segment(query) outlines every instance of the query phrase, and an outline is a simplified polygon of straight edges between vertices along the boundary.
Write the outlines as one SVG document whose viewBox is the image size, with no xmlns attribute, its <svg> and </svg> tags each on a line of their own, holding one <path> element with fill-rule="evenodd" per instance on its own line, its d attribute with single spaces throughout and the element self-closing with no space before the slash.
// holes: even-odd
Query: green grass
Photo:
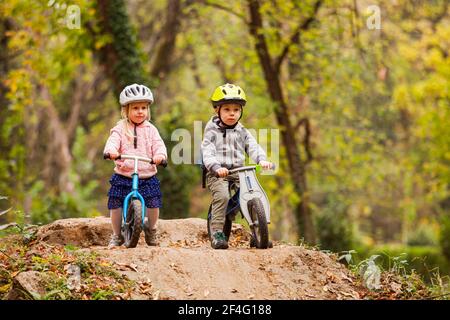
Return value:
<svg viewBox="0 0 450 320">
<path fill-rule="evenodd" d="M 448 262 L 442 254 L 439 247 L 429 246 L 412 246 L 390 245 L 382 245 L 369 248 L 361 247 L 355 250 L 345 251 L 341 252 L 338 259 L 347 264 L 354 274 L 358 276 L 363 284 L 368 285 L 365 281 L 368 275 L 366 272 L 368 264 L 372 264 L 372 281 L 374 276 L 378 277 L 378 281 L 380 284 L 377 289 L 371 289 L 368 298 L 379 299 L 450 299 L 450 283 L 448 273 Z M 396 290 L 392 290 L 393 286 L 400 290 Z"/>
<path fill-rule="evenodd" d="M 437 271 L 441 277 L 450 275 L 450 264 L 449 262 L 442 253 L 440 247 L 436 246 L 406 246 L 395 244 L 388 244 L 386 245 L 379 245 L 374 247 L 368 248 L 361 247 L 356 249 L 357 253 L 355 256 L 356 262 L 366 259 L 373 255 L 380 255 L 380 260 L 381 264 L 385 269 L 389 269 L 393 266 L 395 257 L 403 256 L 403 260 L 406 260 L 405 268 L 408 272 L 412 272 L 413 270 L 422 276 L 426 282 L 431 283 L 434 275 Z"/>
</svg>

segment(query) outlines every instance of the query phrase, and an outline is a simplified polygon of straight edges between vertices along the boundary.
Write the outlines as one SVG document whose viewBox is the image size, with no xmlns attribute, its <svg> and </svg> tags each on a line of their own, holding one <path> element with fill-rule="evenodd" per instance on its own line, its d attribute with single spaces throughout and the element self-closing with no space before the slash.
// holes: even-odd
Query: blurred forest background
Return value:
<svg viewBox="0 0 450 320">
<path fill-rule="evenodd" d="M 381 1 L 347 0 L 232 0 L 228 1 L 206 0 L 67 0 L 9 0 L 0 2 L 0 225 L 12 222 L 42 224 L 61 218 L 107 215 L 106 196 L 113 164 L 102 159 L 102 151 L 110 130 L 120 118 L 118 95 L 124 86 L 135 82 L 146 84 L 154 93 L 156 101 L 151 108 L 153 122 L 161 132 L 170 153 L 178 141 L 170 141 L 173 130 L 183 128 L 194 134 L 194 121 L 202 121 L 203 127 L 213 113 L 208 99 L 215 87 L 226 82 L 236 83 L 246 90 L 248 101 L 242 121 L 247 128 L 280 129 L 280 167 L 276 176 L 259 176 L 271 202 L 271 238 L 280 241 L 308 244 L 336 252 L 355 250 L 362 258 L 378 252 L 392 258 L 406 252 L 410 266 L 426 275 L 438 267 L 442 274 L 449 274 L 450 244 L 450 9 L 448 0 L 385 0 Z M 201 171 L 197 165 L 171 165 L 165 170 L 158 170 L 165 195 L 161 218 L 205 217 L 210 196 L 201 186 Z M 380 10 L 379 28 L 374 28 L 377 11 L 370 11 L 371 5 Z"/>
</svg>

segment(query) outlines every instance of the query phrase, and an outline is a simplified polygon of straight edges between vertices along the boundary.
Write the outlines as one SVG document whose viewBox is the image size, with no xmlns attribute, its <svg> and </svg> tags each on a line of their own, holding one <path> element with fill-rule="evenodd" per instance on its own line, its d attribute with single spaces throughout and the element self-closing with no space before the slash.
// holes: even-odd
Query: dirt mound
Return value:
<svg viewBox="0 0 450 320">
<path fill-rule="evenodd" d="M 249 234 L 242 226 L 234 224 L 228 250 L 212 250 L 207 238 L 206 223 L 204 219 L 195 218 L 159 221 L 160 245 L 156 247 L 147 247 L 142 235 L 137 248 L 127 249 L 123 247 L 110 250 L 106 248 L 111 232 L 110 219 L 102 218 L 84 218 L 59 220 L 40 228 L 37 234 L 38 243 L 45 243 L 58 246 L 71 244 L 79 247 L 88 252 L 94 251 L 114 265 L 117 271 L 138 283 L 146 283 L 152 290 L 151 298 L 158 299 L 359 299 L 364 289 L 357 285 L 357 281 L 345 266 L 337 262 L 335 258 L 322 252 L 302 247 L 275 243 L 273 248 L 264 250 L 249 248 Z"/>
<path fill-rule="evenodd" d="M 105 217 L 98 217 L 94 218 L 75 218 L 58 220 L 48 225 L 42 226 L 37 233 L 37 237 L 39 241 L 44 241 L 51 244 L 72 245 L 85 248 L 96 246 L 107 246 L 111 235 L 111 228 L 110 219 Z M 158 226 L 160 247 L 188 247 L 209 246 L 206 224 L 206 220 L 198 218 L 186 218 L 188 219 L 158 220 Z M 246 245 L 251 237 L 241 225 L 234 224 L 232 229 L 233 237 L 230 244 L 237 247 Z M 144 234 L 142 231 L 138 246 L 145 246 Z"/>
</svg>

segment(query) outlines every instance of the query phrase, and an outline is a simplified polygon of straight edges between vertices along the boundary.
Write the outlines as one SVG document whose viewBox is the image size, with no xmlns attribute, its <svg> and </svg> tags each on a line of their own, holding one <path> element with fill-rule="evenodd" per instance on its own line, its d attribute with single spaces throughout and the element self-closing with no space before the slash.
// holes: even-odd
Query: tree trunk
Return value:
<svg viewBox="0 0 450 320">
<path fill-rule="evenodd" d="M 74 185 L 70 182 L 69 177 L 72 159 L 69 144 L 68 134 L 64 124 L 60 119 L 57 111 L 55 107 L 51 96 L 48 90 L 45 86 L 40 85 L 38 88 L 40 97 L 44 100 L 44 109 L 47 117 L 48 125 L 47 155 L 49 156 L 47 164 L 43 171 L 47 176 L 48 185 L 50 186 L 54 185 L 58 186 L 58 191 L 68 193 L 74 193 Z"/>
<path fill-rule="evenodd" d="M 13 192 L 23 190 L 17 185 L 10 185 L 8 177 L 14 177 L 14 174 L 11 169 L 12 168 L 6 164 L 9 162 L 11 149 L 13 146 L 12 141 L 3 132 L 6 130 L 5 125 L 9 111 L 7 107 L 9 102 L 6 96 L 8 92 L 8 90 L 3 81 L 0 81 L 0 152 L 2 159 L 0 162 L 0 199 L 3 203 L 0 203 L 0 208 L 10 204 L 4 204 L 9 199 Z M 8 38 L 6 35 L 12 28 L 12 23 L 10 19 L 2 16 L 0 19 L 0 79 L 6 79 L 10 69 L 11 69 L 11 60 L 10 56 L 11 52 L 8 48 Z M 3 224 L 7 222 L 6 215 L 0 215 L 0 224 Z M 22 184 L 20 180 L 16 181 L 11 181 L 18 183 Z M 2 197 L 7 197 L 7 199 L 3 199 Z"/>
<path fill-rule="evenodd" d="M 94 38 L 97 36 L 110 36 L 112 41 L 100 48 L 99 53 L 100 62 L 113 85 L 115 97 L 118 97 L 123 88 L 127 85 L 134 83 L 145 83 L 144 74 L 144 70 L 137 51 L 137 45 L 136 35 L 134 35 L 129 21 L 124 0 L 97 0 L 97 14 L 101 30 L 99 34 L 93 34 Z"/>
<path fill-rule="evenodd" d="M 297 223 L 297 227 L 299 235 L 304 235 L 304 239 L 309 243 L 314 244 L 316 240 L 309 202 L 305 162 L 301 159 L 299 151 L 299 145 L 296 133 L 291 123 L 287 104 L 284 99 L 280 82 L 279 68 L 275 68 L 274 60 L 270 55 L 266 40 L 264 36 L 261 32 L 262 28 L 262 18 L 259 10 L 260 6 L 257 0 L 248 0 L 250 15 L 250 21 L 249 25 L 250 33 L 255 40 L 255 47 L 263 72 L 270 97 L 276 103 L 275 112 L 276 118 L 281 131 L 282 142 L 286 149 L 291 178 L 294 186 L 295 191 L 299 194 L 301 199 L 295 211 Z"/>
<path fill-rule="evenodd" d="M 166 20 L 164 26 L 162 30 L 161 39 L 161 43 L 157 52 L 151 71 L 152 76 L 160 78 L 164 78 L 166 74 L 170 71 L 170 67 L 172 64 L 172 58 L 175 47 L 176 37 L 178 33 L 180 28 L 181 6 L 180 0 L 168 0 L 167 8 L 166 13 L 167 13 Z"/>
<path fill-rule="evenodd" d="M 0 196 L 8 196 L 9 206 L 24 209 L 24 198 L 27 175 L 26 168 L 27 151 L 23 147 L 27 141 L 26 132 L 22 124 L 23 114 L 23 110 L 16 108 L 9 108 L 10 101 L 7 97 L 9 89 L 5 84 L 7 83 L 0 80 L 0 152 L 1 156 L 0 165 Z M 17 57 L 22 53 L 20 50 L 12 51 L 9 47 L 9 38 L 8 33 L 11 31 L 16 31 L 18 28 L 14 19 L 10 17 L 0 17 L 0 79 L 4 80 L 8 78 L 8 73 L 17 67 L 18 61 Z M 28 223 L 26 212 L 25 217 L 25 222 Z"/>
</svg>

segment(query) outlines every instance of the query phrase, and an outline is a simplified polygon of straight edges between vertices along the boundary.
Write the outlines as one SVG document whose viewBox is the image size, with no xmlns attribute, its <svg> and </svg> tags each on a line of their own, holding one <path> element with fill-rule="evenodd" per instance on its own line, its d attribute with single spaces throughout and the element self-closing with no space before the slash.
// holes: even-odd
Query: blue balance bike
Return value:
<svg viewBox="0 0 450 320">
<path fill-rule="evenodd" d="M 139 179 L 138 172 L 138 161 L 142 161 L 154 164 L 153 159 L 132 155 L 120 155 L 114 160 L 125 159 L 129 159 L 134 160 L 134 171 L 132 175 L 132 191 L 128 194 L 124 200 L 122 214 L 123 212 L 123 219 L 121 229 L 121 233 L 124 239 L 124 245 L 128 248 L 133 248 L 137 246 L 140 236 L 140 234 L 144 227 L 144 222 L 146 211 L 145 201 L 141 194 L 138 191 L 138 183 Z M 104 154 L 104 159 L 112 160 L 109 154 Z M 160 165 L 166 167 L 168 162 L 164 160 Z"/>
<path fill-rule="evenodd" d="M 232 223 L 239 212 L 249 225 L 251 233 L 250 247 L 254 247 L 264 249 L 273 247 L 272 243 L 269 239 L 268 223 L 270 225 L 270 206 L 268 198 L 264 190 L 260 184 L 256 176 L 256 172 L 261 170 L 261 166 L 258 165 L 254 166 L 245 166 L 229 170 L 229 175 L 238 171 L 239 177 L 239 187 L 235 181 L 225 178 L 223 179 L 228 180 L 229 186 L 230 199 L 227 206 L 225 222 L 223 231 L 228 242 L 231 233 Z M 211 215 L 212 203 L 209 207 L 207 219 L 207 226 L 209 239 L 212 240 L 211 227 Z M 275 169 L 273 164 L 272 169 Z"/>
</svg>

